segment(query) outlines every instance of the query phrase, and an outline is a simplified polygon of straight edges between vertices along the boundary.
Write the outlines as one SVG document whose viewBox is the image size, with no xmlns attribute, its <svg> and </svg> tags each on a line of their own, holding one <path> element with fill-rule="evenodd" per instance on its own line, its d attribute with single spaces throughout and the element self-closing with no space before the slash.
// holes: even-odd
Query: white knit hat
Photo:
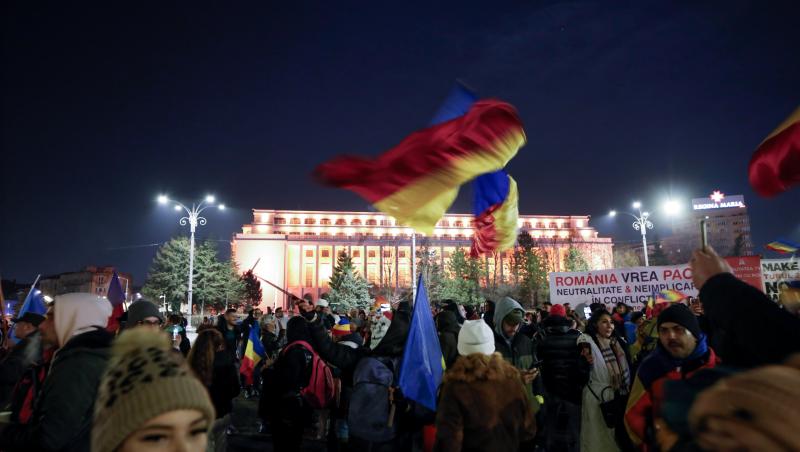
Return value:
<svg viewBox="0 0 800 452">
<path fill-rule="evenodd" d="M 484 321 L 480 319 L 472 321 L 466 320 L 463 325 L 458 335 L 458 340 L 457 349 L 460 355 L 464 356 L 476 353 L 490 355 L 495 352 L 494 335 L 490 327 Z"/>
<path fill-rule="evenodd" d="M 317 301 L 316 306 L 321 307 L 329 307 L 329 302 L 325 299 L 321 298 Z"/>
</svg>

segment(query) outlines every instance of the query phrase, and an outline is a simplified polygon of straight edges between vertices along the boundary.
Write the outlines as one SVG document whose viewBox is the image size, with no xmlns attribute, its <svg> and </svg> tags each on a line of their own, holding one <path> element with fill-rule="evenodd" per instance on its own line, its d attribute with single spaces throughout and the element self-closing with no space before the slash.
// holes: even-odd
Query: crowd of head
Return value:
<svg viewBox="0 0 800 452">
<path fill-rule="evenodd" d="M 216 317 L 204 319 L 190 344 L 186 318 L 163 314 L 154 303 L 142 299 L 129 305 L 119 332 L 107 330 L 111 307 L 107 300 L 88 294 L 58 295 L 44 316 L 29 312 L 13 320 L 18 343 L 4 348 L 0 369 L 0 402 L 11 413 L 0 434 L 0 450 L 138 451 L 143 450 L 223 450 L 236 397 L 258 398 L 258 415 L 275 450 L 300 450 L 306 441 L 326 444 L 327 450 L 516 450 L 575 451 L 800 450 L 797 409 L 800 393 L 800 339 L 800 318 L 734 276 L 723 259 L 710 250 L 695 252 L 691 265 L 699 297 L 643 307 L 590 305 L 586 316 L 566 304 L 544 305 L 528 309 L 509 296 L 471 308 L 451 299 L 432 306 L 444 370 L 435 410 L 405 396 L 398 382 L 413 313 L 410 293 L 392 303 L 380 298 L 370 309 L 340 311 L 323 297 L 316 300 L 295 298 L 287 309 L 250 310 L 243 320 L 233 308 Z M 260 358 L 246 375 L 242 361 L 250 358 L 255 337 L 260 343 Z"/>
</svg>

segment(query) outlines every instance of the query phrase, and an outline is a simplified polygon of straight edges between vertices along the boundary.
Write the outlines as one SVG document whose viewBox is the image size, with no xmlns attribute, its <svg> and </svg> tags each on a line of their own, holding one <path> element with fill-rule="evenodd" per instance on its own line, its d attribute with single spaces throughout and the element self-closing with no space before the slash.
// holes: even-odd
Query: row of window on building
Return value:
<svg viewBox="0 0 800 452">
<path fill-rule="evenodd" d="M 296 217 L 289 220 L 289 225 L 321 225 L 328 226 L 332 225 L 341 226 L 348 226 L 347 219 L 340 218 L 332 222 L 332 220 L 327 218 L 321 218 L 317 224 L 317 219 L 313 218 L 306 218 L 302 220 Z M 363 222 L 356 218 L 349 221 L 349 226 L 397 226 L 392 220 L 382 219 L 384 220 L 368 219 Z M 471 228 L 475 226 L 475 221 L 471 220 L 466 223 L 461 220 L 456 220 L 452 224 L 447 220 L 442 220 L 435 226 L 440 227 L 465 227 L 465 223 Z M 563 221 L 541 221 L 541 228 L 560 228 L 564 225 Z M 539 222 L 524 221 L 521 227 L 530 229 L 538 227 Z M 285 218 L 281 217 L 275 217 L 274 222 L 275 225 L 283 225 L 287 224 Z M 575 227 L 583 227 L 583 222 L 579 219 Z"/>
</svg>

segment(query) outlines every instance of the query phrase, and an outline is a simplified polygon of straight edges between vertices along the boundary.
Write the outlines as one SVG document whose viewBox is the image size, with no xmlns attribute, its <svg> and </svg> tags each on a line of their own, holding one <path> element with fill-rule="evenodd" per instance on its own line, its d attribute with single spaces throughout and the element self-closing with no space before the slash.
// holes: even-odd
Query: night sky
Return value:
<svg viewBox="0 0 800 452">
<path fill-rule="evenodd" d="M 800 187 L 771 200 L 759 199 L 747 184 L 746 167 L 754 149 L 800 102 L 800 50 L 797 37 L 800 2 L 729 1 L 711 2 L 454 2 L 449 5 L 420 2 L 266 2 L 200 8 L 196 2 L 96 3 L 52 2 L 7 1 L 3 5 L 2 180 L 0 227 L 0 274 L 30 282 L 38 275 L 77 270 L 88 264 L 111 265 L 133 273 L 137 285 L 142 283 L 157 244 L 188 230 L 179 226 L 176 212 L 156 205 L 155 196 L 163 192 L 187 202 L 213 192 L 230 210 L 210 213 L 198 236 L 214 238 L 227 256 L 231 235 L 251 220 L 251 208 L 367 210 L 369 205 L 352 193 L 318 186 L 309 177 L 315 165 L 340 153 L 376 155 L 427 123 L 457 78 L 464 81 L 484 97 L 497 97 L 516 105 L 523 119 L 529 142 L 507 168 L 519 184 L 521 214 L 590 214 L 601 234 L 622 242 L 638 239 L 628 221 L 603 217 L 611 207 L 624 208 L 638 198 L 652 211 L 668 195 L 688 201 L 716 190 L 746 196 L 756 250 L 780 235 L 800 240 Z M 451 212 L 469 212 L 469 190 L 465 188 Z M 669 230 L 657 214 L 653 219 L 663 237 Z"/>
</svg>

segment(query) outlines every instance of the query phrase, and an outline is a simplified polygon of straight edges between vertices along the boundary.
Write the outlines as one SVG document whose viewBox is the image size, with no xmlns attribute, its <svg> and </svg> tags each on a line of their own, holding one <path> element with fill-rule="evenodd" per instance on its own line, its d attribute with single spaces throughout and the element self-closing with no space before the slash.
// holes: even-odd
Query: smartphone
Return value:
<svg viewBox="0 0 800 452">
<path fill-rule="evenodd" d="M 701 219 L 700 222 L 700 229 L 701 247 L 702 251 L 706 252 L 707 244 L 707 224 L 705 219 Z"/>
<path fill-rule="evenodd" d="M 591 313 L 591 308 L 587 306 L 583 307 L 585 319 L 589 319 L 591 317 L 592 311 Z"/>
</svg>

